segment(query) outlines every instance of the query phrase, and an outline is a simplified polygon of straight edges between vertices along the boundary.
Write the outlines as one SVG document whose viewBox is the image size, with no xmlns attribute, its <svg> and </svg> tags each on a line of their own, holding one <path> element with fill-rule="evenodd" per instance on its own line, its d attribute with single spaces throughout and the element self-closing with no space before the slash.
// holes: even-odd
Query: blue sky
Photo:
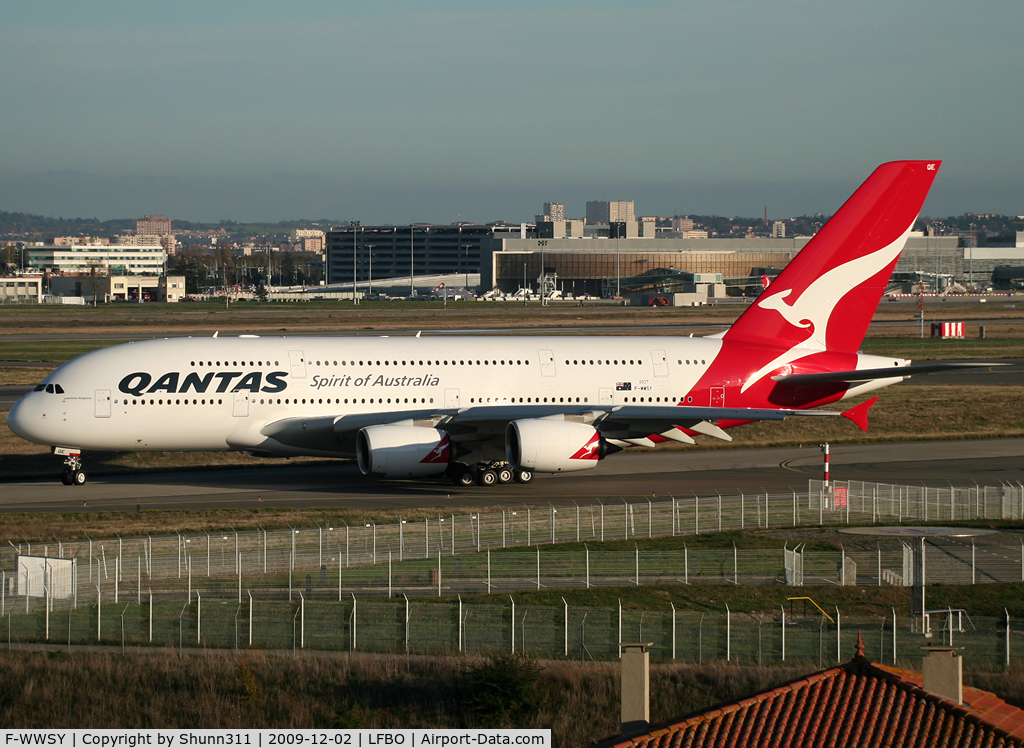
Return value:
<svg viewBox="0 0 1024 748">
<path fill-rule="evenodd" d="M 579 1 L 319 2 L 67 2 L 17 3 L 6 1 L 0 31 L 0 210 L 103 219 L 155 213 L 192 221 L 327 218 L 373 222 L 530 220 L 546 200 L 563 201 L 570 215 L 581 216 L 587 199 L 634 199 L 642 214 L 706 213 L 776 217 L 834 210 L 878 163 L 903 157 L 945 160 L 925 211 L 937 216 L 968 211 L 1024 214 L 1024 52 L 1018 34 L 1024 11 L 1018 0 L 825 3 L 806 0 Z"/>
</svg>

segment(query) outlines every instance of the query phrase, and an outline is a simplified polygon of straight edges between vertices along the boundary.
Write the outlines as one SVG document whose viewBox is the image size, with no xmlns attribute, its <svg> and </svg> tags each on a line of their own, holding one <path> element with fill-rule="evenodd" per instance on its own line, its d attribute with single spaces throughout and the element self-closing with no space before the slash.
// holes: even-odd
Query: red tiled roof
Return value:
<svg viewBox="0 0 1024 748">
<path fill-rule="evenodd" d="M 689 717 L 656 725 L 644 734 L 628 738 L 620 737 L 601 742 L 607 748 L 688 748 L 692 746 L 816 748 L 831 746 L 953 747 L 1024 746 L 1024 710 L 1013 707 L 991 693 L 964 686 L 963 706 L 924 691 L 919 674 L 873 664 L 859 654 L 850 663 L 814 674 L 736 702 L 722 704 Z"/>
</svg>

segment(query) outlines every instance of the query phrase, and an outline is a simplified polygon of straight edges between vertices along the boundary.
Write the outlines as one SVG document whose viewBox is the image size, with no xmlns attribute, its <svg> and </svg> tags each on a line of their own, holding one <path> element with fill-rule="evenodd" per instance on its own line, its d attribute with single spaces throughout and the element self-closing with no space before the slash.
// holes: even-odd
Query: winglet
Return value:
<svg viewBox="0 0 1024 748">
<path fill-rule="evenodd" d="M 853 422 L 864 432 L 868 431 L 868 410 L 877 402 L 879 398 L 875 397 L 864 402 L 840 414 Z"/>
</svg>

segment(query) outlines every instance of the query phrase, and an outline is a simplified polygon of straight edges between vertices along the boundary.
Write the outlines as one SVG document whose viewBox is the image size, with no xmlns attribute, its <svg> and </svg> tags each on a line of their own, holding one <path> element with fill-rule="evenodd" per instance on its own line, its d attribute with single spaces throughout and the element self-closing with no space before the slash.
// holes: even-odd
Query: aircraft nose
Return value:
<svg viewBox="0 0 1024 748">
<path fill-rule="evenodd" d="M 40 439 L 36 438 L 35 433 L 39 415 L 37 406 L 32 402 L 34 393 L 30 392 L 20 398 L 11 408 L 7 417 L 7 423 L 10 430 L 18 436 L 29 441 L 40 442 Z"/>
</svg>

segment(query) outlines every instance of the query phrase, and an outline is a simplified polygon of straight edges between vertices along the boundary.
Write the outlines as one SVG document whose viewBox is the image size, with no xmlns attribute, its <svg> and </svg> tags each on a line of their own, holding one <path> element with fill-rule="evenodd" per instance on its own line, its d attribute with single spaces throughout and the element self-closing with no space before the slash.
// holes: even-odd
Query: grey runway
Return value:
<svg viewBox="0 0 1024 748">
<path fill-rule="evenodd" d="M 669 495 L 682 496 L 786 491 L 792 488 L 806 489 L 808 479 L 821 478 L 821 454 L 817 446 L 785 448 L 655 452 L 613 456 L 593 470 L 569 475 L 538 476 L 533 484 L 458 489 L 446 481 L 382 481 L 361 476 L 353 463 L 343 463 L 103 477 L 96 477 L 83 487 L 64 487 L 58 480 L 56 459 L 54 480 L 2 483 L 2 511 L 127 511 L 174 508 L 205 509 L 224 507 L 343 507 L 351 509 L 406 508 L 412 512 L 438 507 L 537 504 L 565 505 Z M 1024 482 L 1024 438 L 962 441 L 832 445 L 832 478 L 937 486 Z"/>
</svg>

